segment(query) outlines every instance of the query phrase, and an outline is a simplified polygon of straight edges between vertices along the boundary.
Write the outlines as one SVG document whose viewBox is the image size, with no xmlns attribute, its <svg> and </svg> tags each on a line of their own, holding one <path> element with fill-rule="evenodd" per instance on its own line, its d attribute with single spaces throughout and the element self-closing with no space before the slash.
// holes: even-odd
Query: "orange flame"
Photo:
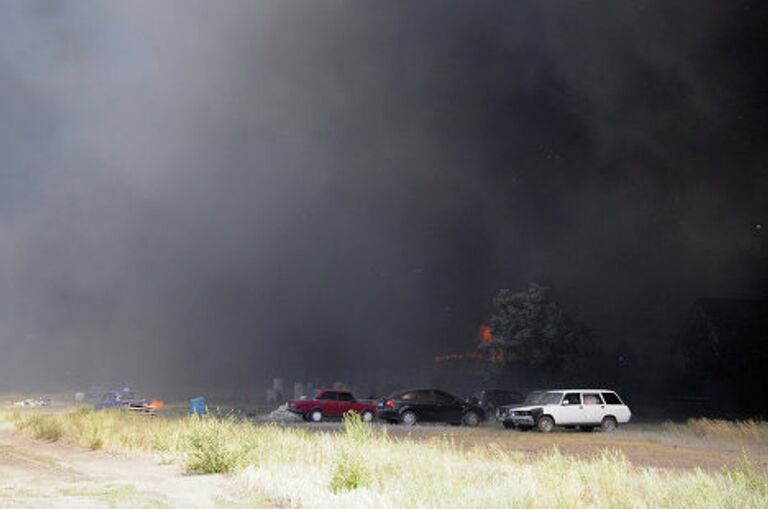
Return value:
<svg viewBox="0 0 768 509">
<path fill-rule="evenodd" d="M 152 400 L 149 405 L 150 407 L 155 409 L 157 410 L 162 409 L 165 407 L 165 403 L 163 401 L 159 400 Z"/>
<path fill-rule="evenodd" d="M 485 324 L 480 324 L 479 331 L 478 335 L 480 339 L 480 342 L 489 342 L 492 340 L 492 336 L 491 327 Z"/>
<path fill-rule="evenodd" d="M 472 359 L 488 361 L 495 364 L 499 364 L 503 362 L 503 352 L 498 348 L 491 347 L 486 355 L 479 352 L 471 352 L 456 354 L 439 355 L 435 357 L 435 362 L 446 362 Z M 480 343 L 490 343 L 493 339 L 492 331 L 490 326 L 486 324 L 481 324 L 478 329 L 476 340 Z"/>
</svg>

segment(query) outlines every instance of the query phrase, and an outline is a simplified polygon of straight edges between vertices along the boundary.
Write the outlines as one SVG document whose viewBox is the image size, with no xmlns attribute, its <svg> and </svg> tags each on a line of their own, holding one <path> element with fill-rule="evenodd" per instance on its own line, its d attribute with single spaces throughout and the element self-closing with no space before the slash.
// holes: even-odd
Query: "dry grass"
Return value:
<svg viewBox="0 0 768 509">
<path fill-rule="evenodd" d="M 553 507 L 557 508 L 616 507 L 768 508 L 768 466 L 755 463 L 747 455 L 736 468 L 712 474 L 699 471 L 675 472 L 633 466 L 620 452 L 605 451 L 596 459 L 578 459 L 553 449 L 535 458 L 493 447 L 459 448 L 450 440 L 417 441 L 391 438 L 385 430 L 377 430 L 354 418 L 346 420 L 344 433 L 311 433 L 298 429 L 212 418 L 150 418 L 115 412 L 78 411 L 49 417 L 61 424 L 63 440 L 74 440 L 92 449 L 96 445 L 112 451 L 153 451 L 169 461 L 179 462 L 194 472 L 232 472 L 246 494 L 264 496 L 277 505 L 293 507 L 449 507 L 462 508 Z M 28 417 L 10 416 L 21 427 L 28 427 Z"/>
<path fill-rule="evenodd" d="M 768 445 L 768 423 L 757 420 L 731 421 L 717 419 L 697 418 L 688 420 L 685 424 L 665 423 L 662 428 L 668 432 L 681 435 L 688 435 L 701 438 L 725 440 L 738 443 Z"/>
<path fill-rule="evenodd" d="M 63 425 L 55 415 L 35 413 L 23 420 L 17 420 L 17 426 L 21 429 L 31 429 L 36 439 L 45 439 L 54 442 L 59 440 L 64 433 Z"/>
</svg>

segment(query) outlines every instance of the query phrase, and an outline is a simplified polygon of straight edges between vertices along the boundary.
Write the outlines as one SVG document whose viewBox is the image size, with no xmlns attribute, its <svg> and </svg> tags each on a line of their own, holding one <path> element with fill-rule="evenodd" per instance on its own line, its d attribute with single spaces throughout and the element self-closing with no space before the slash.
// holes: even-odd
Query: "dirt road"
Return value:
<svg viewBox="0 0 768 509">
<path fill-rule="evenodd" d="M 180 507 L 187 508 L 242 507 L 245 502 L 237 496 L 233 480 L 219 475 L 197 476 L 184 475 L 178 465 L 161 465 L 150 456 L 140 457 L 118 456 L 99 451 L 85 451 L 80 446 L 34 440 L 26 434 L 15 431 L 10 425 L 0 424 L 0 508 L 151 508 Z M 245 507 L 262 505 L 256 503 Z"/>
</svg>

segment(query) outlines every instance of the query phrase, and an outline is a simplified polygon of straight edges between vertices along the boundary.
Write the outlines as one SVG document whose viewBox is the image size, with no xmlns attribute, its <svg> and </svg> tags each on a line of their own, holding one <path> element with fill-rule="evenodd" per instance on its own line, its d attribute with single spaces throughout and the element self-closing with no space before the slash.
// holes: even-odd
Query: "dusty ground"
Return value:
<svg viewBox="0 0 768 509">
<path fill-rule="evenodd" d="M 153 456 L 120 456 L 98 451 L 87 451 L 76 445 L 35 440 L 26 433 L 17 431 L 9 424 L 0 424 L 0 508 L 31 507 L 35 508 L 154 507 L 206 508 L 211 507 L 269 507 L 264 500 L 242 498 L 233 479 L 226 476 L 193 476 L 184 474 L 178 465 L 161 465 Z M 673 469 L 701 468 L 707 471 L 717 471 L 724 465 L 735 465 L 744 450 L 755 459 L 768 462 L 768 445 L 746 444 L 707 440 L 668 433 L 658 425 L 628 425 L 613 433 L 587 433 L 565 430 L 548 434 L 504 430 L 496 423 L 488 423 L 477 428 L 421 425 L 413 428 L 376 424 L 377 429 L 385 429 L 396 440 L 407 438 L 426 441 L 450 439 L 458 449 L 479 447 L 516 451 L 526 455 L 537 455 L 555 446 L 562 452 L 582 457 L 593 457 L 605 450 L 621 450 L 634 465 Z M 287 426 L 298 426 L 317 433 L 336 433 L 342 429 L 341 423 L 282 423 Z"/>
<path fill-rule="evenodd" d="M 198 476 L 184 475 L 177 465 L 161 465 L 151 457 L 137 457 L 117 456 L 99 451 L 85 451 L 79 446 L 35 440 L 26 434 L 15 431 L 11 426 L 0 424 L 0 508 L 159 508 L 262 507 L 261 502 L 239 499 L 231 479 L 220 475 Z"/>
</svg>

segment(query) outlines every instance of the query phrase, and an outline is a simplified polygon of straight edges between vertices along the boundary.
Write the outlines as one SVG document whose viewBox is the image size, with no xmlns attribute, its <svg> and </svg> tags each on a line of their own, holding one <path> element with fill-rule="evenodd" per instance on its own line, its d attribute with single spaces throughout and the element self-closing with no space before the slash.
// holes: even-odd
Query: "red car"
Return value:
<svg viewBox="0 0 768 509">
<path fill-rule="evenodd" d="M 301 416 L 309 422 L 320 422 L 324 419 L 331 418 L 339 418 L 348 412 L 358 413 L 365 422 L 373 421 L 376 409 L 375 403 L 358 402 L 350 391 L 334 389 L 318 389 L 315 394 L 314 398 L 288 401 L 288 410 Z"/>
</svg>

